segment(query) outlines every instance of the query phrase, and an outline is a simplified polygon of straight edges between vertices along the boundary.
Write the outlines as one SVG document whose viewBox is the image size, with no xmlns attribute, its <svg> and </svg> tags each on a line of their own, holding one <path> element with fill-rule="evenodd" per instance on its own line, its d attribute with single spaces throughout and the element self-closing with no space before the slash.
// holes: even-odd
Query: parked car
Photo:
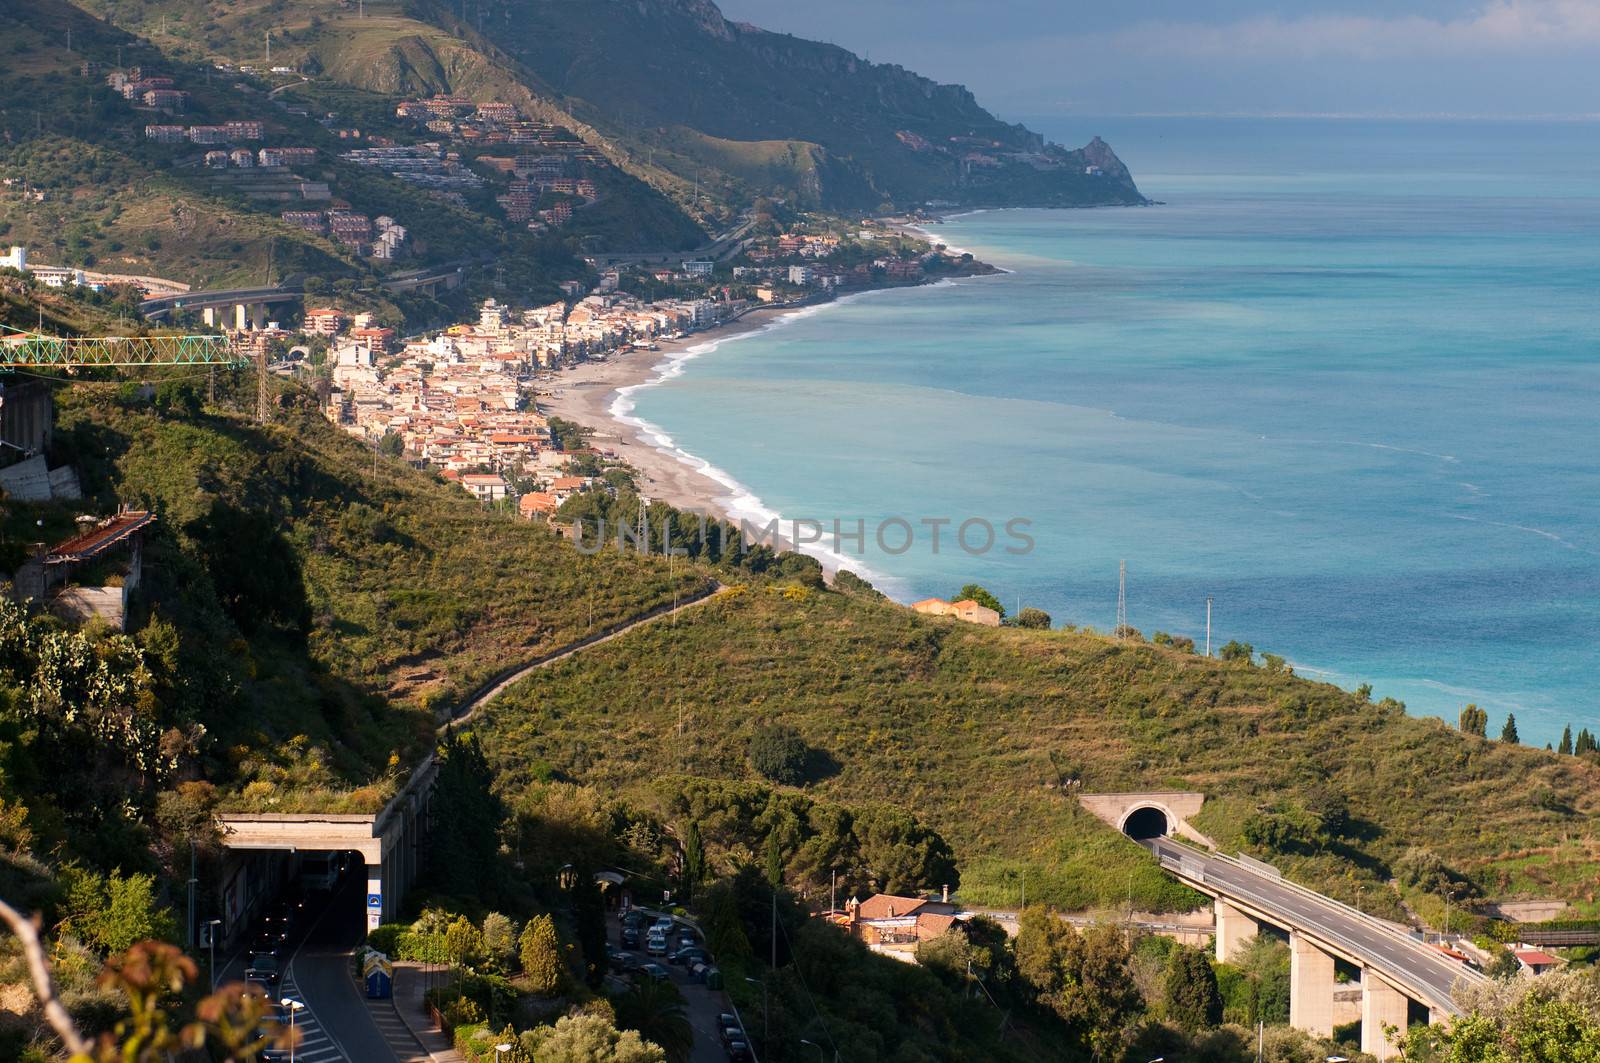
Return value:
<svg viewBox="0 0 1600 1063">
<path fill-rule="evenodd" d="M 696 962 L 708 963 L 711 955 L 704 949 L 697 946 L 691 946 L 680 949 L 671 955 L 669 962 L 675 965 L 691 965 Z"/>
<path fill-rule="evenodd" d="M 727 1046 L 727 1051 L 729 1059 L 733 1061 L 743 1061 L 751 1059 L 748 1045 L 742 1040 L 730 1042 Z"/>
<path fill-rule="evenodd" d="M 621 943 L 623 948 L 637 950 L 640 946 L 640 931 L 636 928 L 625 928 L 621 933 Z"/>
<path fill-rule="evenodd" d="M 738 1029 L 740 1026 L 738 1018 L 731 1013 L 720 1013 L 717 1018 L 718 1028 L 724 1030 L 731 1028 Z"/>
<path fill-rule="evenodd" d="M 621 919 L 621 924 L 624 928 L 637 929 L 642 929 L 650 922 L 649 917 L 643 912 L 637 909 L 633 909 L 623 915 Z"/>
<path fill-rule="evenodd" d="M 675 920 L 669 916 L 661 916 L 656 919 L 652 929 L 658 930 L 664 935 L 671 932 L 675 926 Z"/>
<path fill-rule="evenodd" d="M 744 1033 L 735 1021 L 726 1021 L 721 1030 L 721 1039 L 725 1045 L 744 1040 Z M 721 1019 L 732 1020 L 733 1016 L 725 1015 Z"/>
<path fill-rule="evenodd" d="M 663 937 L 654 935 L 648 939 L 646 950 L 647 954 L 653 956 L 666 956 L 668 952 L 667 940 Z"/>
<path fill-rule="evenodd" d="M 608 964 L 611 969 L 618 971 L 622 971 L 626 970 L 626 963 L 629 958 L 627 953 L 619 949 L 608 946 L 607 951 Z"/>
<path fill-rule="evenodd" d="M 670 980 L 670 973 L 665 967 L 655 963 L 644 963 L 638 968 L 639 972 L 647 977 L 659 982 Z"/>
</svg>

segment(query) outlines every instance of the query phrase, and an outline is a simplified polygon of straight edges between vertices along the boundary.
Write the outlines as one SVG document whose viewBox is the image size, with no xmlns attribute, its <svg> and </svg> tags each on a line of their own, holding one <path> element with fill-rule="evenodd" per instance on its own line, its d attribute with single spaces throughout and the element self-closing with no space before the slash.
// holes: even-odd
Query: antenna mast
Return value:
<svg viewBox="0 0 1600 1063">
<path fill-rule="evenodd" d="M 1209 595 L 1206 599 L 1206 619 L 1205 656 L 1209 658 L 1211 654 L 1212 601 L 1214 600 Z"/>
<path fill-rule="evenodd" d="M 1119 561 L 1119 586 L 1115 637 L 1119 640 L 1125 638 L 1127 626 L 1126 583 L 1126 561 Z"/>
</svg>

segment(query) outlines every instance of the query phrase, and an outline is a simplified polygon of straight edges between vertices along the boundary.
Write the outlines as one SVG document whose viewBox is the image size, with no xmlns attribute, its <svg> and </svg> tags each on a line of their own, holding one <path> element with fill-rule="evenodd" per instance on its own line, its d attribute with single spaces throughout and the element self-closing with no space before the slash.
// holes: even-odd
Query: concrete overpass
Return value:
<svg viewBox="0 0 1600 1063">
<path fill-rule="evenodd" d="M 1360 1019 L 1362 1051 L 1383 1059 L 1393 1058 L 1398 1050 L 1384 1039 L 1385 1024 L 1403 1031 L 1414 1018 L 1435 1023 L 1460 1014 L 1451 992 L 1459 984 L 1485 982 L 1486 977 L 1411 937 L 1404 928 L 1381 920 L 1284 879 L 1271 864 L 1208 853 L 1163 836 L 1140 840 L 1172 876 L 1214 899 L 1216 918 L 1215 949 L 1219 961 L 1229 960 L 1267 924 L 1287 932 L 1291 951 L 1290 1023 L 1312 1035 L 1330 1037 L 1335 1025 Z M 1341 987 L 1335 973 L 1340 961 L 1359 971 L 1359 983 Z"/>
<path fill-rule="evenodd" d="M 302 297 L 300 286 L 294 285 L 186 292 L 147 299 L 140 303 L 140 309 L 146 318 L 153 320 L 164 318 L 179 309 L 200 309 L 207 325 L 230 325 L 237 331 L 265 327 L 267 305 L 299 301 Z"/>
<path fill-rule="evenodd" d="M 416 880 L 421 849 L 429 832 L 431 797 L 437 766 L 431 753 L 413 774 L 405 788 L 376 814 L 280 814 L 220 813 L 215 817 L 222 834 L 222 846 L 250 872 L 251 858 L 263 853 L 359 853 L 366 864 L 366 905 L 368 930 L 399 917 L 406 890 Z M 230 904 L 230 921 L 248 922 L 249 910 L 235 911 Z"/>
</svg>

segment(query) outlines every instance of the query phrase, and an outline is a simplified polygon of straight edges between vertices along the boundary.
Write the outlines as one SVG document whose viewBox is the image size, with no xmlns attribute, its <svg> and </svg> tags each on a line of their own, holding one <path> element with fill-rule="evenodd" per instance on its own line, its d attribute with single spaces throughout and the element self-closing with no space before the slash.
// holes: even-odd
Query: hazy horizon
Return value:
<svg viewBox="0 0 1600 1063">
<path fill-rule="evenodd" d="M 832 42 L 878 62 L 894 62 L 940 81 L 966 84 L 986 107 L 1008 118 L 1050 115 L 1308 117 L 1592 120 L 1600 116 L 1600 81 L 1591 74 L 1600 62 L 1600 0 L 1421 0 L 1267 3 L 1262 0 L 1222 0 L 1193 4 L 1151 0 L 1135 9 L 1029 0 L 982 6 L 967 0 L 879 0 L 871 5 L 823 0 L 802 7 L 775 0 L 724 0 L 725 15 L 773 30 Z"/>
</svg>

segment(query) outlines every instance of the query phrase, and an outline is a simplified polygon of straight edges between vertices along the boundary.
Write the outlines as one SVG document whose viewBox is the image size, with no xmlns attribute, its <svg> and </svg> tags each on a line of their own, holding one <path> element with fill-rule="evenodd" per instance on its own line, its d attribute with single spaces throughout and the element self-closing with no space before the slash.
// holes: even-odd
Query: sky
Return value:
<svg viewBox="0 0 1600 1063">
<path fill-rule="evenodd" d="M 877 61 L 898 63 L 937 80 L 965 84 L 992 111 L 1012 120 L 1059 115 L 1198 114 L 1324 114 L 1398 116 L 1600 116 L 1600 0 L 1188 0 L 876 0 L 720 0 L 725 16 L 774 30 L 832 42 Z"/>
</svg>

